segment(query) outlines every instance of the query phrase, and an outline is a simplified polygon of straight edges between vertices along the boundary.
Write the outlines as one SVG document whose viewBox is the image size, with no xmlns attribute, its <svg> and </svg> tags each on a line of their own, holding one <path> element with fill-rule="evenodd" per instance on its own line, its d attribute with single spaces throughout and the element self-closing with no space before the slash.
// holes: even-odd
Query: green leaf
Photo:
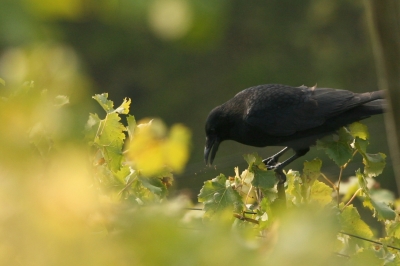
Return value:
<svg viewBox="0 0 400 266">
<path fill-rule="evenodd" d="M 368 154 L 367 152 L 363 157 L 363 162 L 365 166 L 364 171 L 365 174 L 369 177 L 375 177 L 381 174 L 386 164 L 386 159 L 385 161 L 386 155 L 382 153 L 372 154 Z"/>
<path fill-rule="evenodd" d="M 115 113 L 116 112 L 120 114 L 128 114 L 129 112 L 129 111 L 131 100 L 130 98 L 124 98 L 123 102 L 119 107 L 115 109 Z"/>
<path fill-rule="evenodd" d="M 386 203 L 374 200 L 373 198 L 368 198 L 364 200 L 363 205 L 368 207 L 372 206 L 373 207 L 372 211 L 374 212 L 374 217 L 377 213 L 377 216 L 378 220 L 383 221 L 388 220 L 392 220 L 396 218 L 396 214 L 395 211 L 390 208 Z"/>
<path fill-rule="evenodd" d="M 363 156 L 365 155 L 367 148 L 368 144 L 369 146 L 369 141 L 367 140 L 362 139 L 358 137 L 356 137 L 353 144 L 354 148 Z"/>
<path fill-rule="evenodd" d="M 132 174 L 130 167 L 125 165 L 126 166 L 121 167 L 121 169 L 115 173 L 114 174 L 117 180 L 123 184 L 127 184 Z"/>
<path fill-rule="evenodd" d="M 101 94 L 94 94 L 96 95 L 91 98 L 95 99 L 98 102 L 107 113 L 110 113 L 114 111 L 113 107 L 114 105 L 112 101 L 110 100 L 108 100 L 108 93 L 103 93 Z"/>
<path fill-rule="evenodd" d="M 252 185 L 258 188 L 265 189 L 273 188 L 275 185 L 277 181 L 276 179 L 275 172 L 273 171 L 266 170 L 262 170 L 256 167 L 253 167 L 254 177 L 252 181 Z"/>
<path fill-rule="evenodd" d="M 128 127 L 127 128 L 128 134 L 130 139 L 132 139 L 137 125 L 135 118 L 133 115 L 128 115 L 126 118 Z"/>
<path fill-rule="evenodd" d="M 300 175 L 298 171 L 294 171 L 290 170 L 286 173 L 287 183 L 286 195 L 288 203 L 289 202 L 291 202 L 295 205 L 301 204 L 303 202 L 302 189 L 302 181 L 300 177 Z"/>
<path fill-rule="evenodd" d="M 139 179 L 144 187 L 146 188 L 152 193 L 160 197 L 160 198 L 164 198 L 168 192 L 164 184 L 163 184 L 161 179 L 157 177 L 149 177 L 151 178 L 145 177 L 139 177 Z"/>
<path fill-rule="evenodd" d="M 390 221 L 392 222 L 387 222 L 387 235 L 390 236 L 394 237 L 398 239 L 400 239 L 400 221 Z"/>
<path fill-rule="evenodd" d="M 332 201 L 332 195 L 333 189 L 324 183 L 317 180 L 316 180 L 311 187 L 310 192 L 309 201 L 317 204 L 322 207 L 328 204 Z"/>
<path fill-rule="evenodd" d="M 248 164 L 250 169 L 254 166 L 252 165 L 260 166 L 258 167 L 262 169 L 266 169 L 266 168 L 263 162 L 262 163 L 262 158 L 256 153 L 252 153 L 254 154 L 247 154 L 243 155 L 244 158 Z"/>
<path fill-rule="evenodd" d="M 98 116 L 97 114 L 89 114 L 89 117 L 87 123 L 86 121 L 85 130 L 85 139 L 90 142 L 93 142 L 97 134 L 97 133 L 101 120 Z"/>
<path fill-rule="evenodd" d="M 368 182 L 366 179 L 365 175 L 362 173 L 361 172 L 359 168 L 355 173 L 358 180 L 359 185 L 363 190 L 365 193 L 369 193 Z"/>
<path fill-rule="evenodd" d="M 338 135 L 327 137 L 317 141 L 317 149 L 324 149 L 326 154 L 339 166 L 342 166 L 348 162 L 352 158 L 353 154 L 352 148 L 351 148 L 350 144 L 353 138 L 347 131 L 345 128 L 342 128 L 338 131 Z"/>
<path fill-rule="evenodd" d="M 314 182 L 320 175 L 321 174 L 320 171 L 322 165 L 322 161 L 319 159 L 317 158 L 311 161 L 306 161 L 304 162 L 304 166 L 302 176 L 301 176 L 304 183 L 304 185 L 311 186 Z"/>
<path fill-rule="evenodd" d="M 123 157 L 122 152 L 125 136 L 123 132 L 127 129 L 119 122 L 121 117 L 116 113 L 111 113 L 106 116 L 106 118 L 100 122 L 99 128 L 93 142 L 102 148 L 103 155 L 111 170 L 114 172 L 119 171 Z"/>
<path fill-rule="evenodd" d="M 67 96 L 61 95 L 59 95 L 55 97 L 54 102 L 55 103 L 53 103 L 55 107 L 59 108 L 67 104 L 69 104 L 69 97 Z"/>
<path fill-rule="evenodd" d="M 273 218 L 271 206 L 271 201 L 268 197 L 264 197 L 261 201 L 259 210 L 257 210 L 257 216 L 256 218 L 259 222 L 259 229 L 261 230 L 267 228 L 273 221 L 272 216 Z"/>
<path fill-rule="evenodd" d="M 357 137 L 364 140 L 368 140 L 369 138 L 369 134 L 367 126 L 359 122 L 355 122 L 350 125 L 349 126 L 350 134 L 355 138 Z"/>
<path fill-rule="evenodd" d="M 379 266 L 380 265 L 386 265 L 384 260 L 377 257 L 376 253 L 373 249 L 369 248 L 364 248 L 366 249 L 360 250 L 357 253 L 350 257 L 348 261 L 343 265 L 356 266 L 375 265 Z"/>
<path fill-rule="evenodd" d="M 371 230 L 367 224 L 362 220 L 356 208 L 351 204 L 346 207 L 338 216 L 339 222 L 343 231 L 347 233 L 353 234 L 361 237 L 368 238 L 372 238 L 373 234 Z M 343 208 L 343 202 L 340 207 Z"/>
<path fill-rule="evenodd" d="M 225 210 L 232 210 L 239 213 L 243 210 L 244 205 L 241 197 L 238 192 L 231 187 L 226 181 L 227 181 L 226 177 L 222 174 L 213 179 L 205 182 L 198 196 L 198 201 L 204 203 L 204 208 L 206 217 L 210 217 L 217 213 L 221 213 Z"/>
</svg>

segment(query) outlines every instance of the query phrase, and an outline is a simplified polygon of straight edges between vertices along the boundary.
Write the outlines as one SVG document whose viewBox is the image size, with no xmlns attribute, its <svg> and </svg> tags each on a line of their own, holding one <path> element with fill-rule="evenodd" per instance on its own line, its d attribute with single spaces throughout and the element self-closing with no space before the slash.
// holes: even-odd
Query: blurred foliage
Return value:
<svg viewBox="0 0 400 266">
<path fill-rule="evenodd" d="M 312 160 L 302 173 L 310 179 L 309 200 L 320 206 L 316 209 L 305 204 L 282 213 L 278 220 L 272 204 L 276 199 L 273 175 L 264 170 L 258 159 L 248 155 L 246 171 L 239 173 L 245 163 L 236 168 L 234 177 L 222 175 L 206 184 L 212 193 L 221 193 L 214 198 L 204 195 L 204 202 L 220 199 L 226 199 L 225 203 L 247 197 L 245 204 L 238 202 L 233 208 L 235 219 L 230 211 L 221 213 L 219 221 L 202 222 L 203 211 L 185 211 L 192 203 L 184 195 L 167 200 L 172 181 L 177 177 L 181 188 L 191 187 L 197 194 L 204 180 L 216 175 L 214 169 L 203 168 L 204 121 L 209 110 L 228 99 L 243 88 L 264 83 L 308 84 L 364 91 L 376 89 L 372 52 L 364 28 L 362 0 L 350 1 L 307 0 L 300 2 L 287 1 L 191 0 L 64 0 L 58 1 L 36 0 L 2 0 L 0 7 L 0 117 L 2 124 L 0 135 L 0 261 L 2 265 L 131 265 L 240 265 L 244 262 L 253 265 L 339 265 L 373 261 L 385 255 L 393 265 L 399 261 L 386 246 L 345 251 L 353 257 L 338 256 L 331 251 L 361 243 L 345 235 L 337 239 L 337 226 L 324 206 L 329 206 L 329 187 L 314 179 L 319 163 Z M 349 201 L 361 184 L 366 184 L 358 195 L 382 219 L 387 219 L 392 213 L 385 203 L 394 199 L 393 194 L 377 189 L 383 180 L 390 181 L 391 172 L 385 170 L 379 183 L 363 176 L 378 174 L 384 158 L 379 153 L 373 156 L 360 152 L 365 162 L 372 162 L 370 171 L 359 172 L 348 184 L 342 183 L 343 200 Z M 216 161 L 220 170 L 239 164 L 240 154 L 258 149 L 226 143 Z M 257 219 L 265 230 L 261 236 L 250 217 L 236 211 L 255 203 L 253 186 L 260 187 L 264 193 Z M 371 149 L 388 153 L 381 134 L 375 139 L 382 127 L 382 119 L 371 120 Z M 303 176 L 293 171 L 289 183 L 288 199 L 294 204 L 302 200 L 299 180 Z M 385 244 L 399 246 L 398 220 L 386 222 Z M 192 133 L 193 145 L 189 148 L 190 131 L 180 124 L 169 127 L 156 118 L 151 123 L 142 117 L 162 117 L 167 124 L 184 123 Z M 361 221 L 356 210 L 349 204 L 345 219 Z M 159 151 L 157 160 L 149 162 L 147 148 Z M 121 99 L 129 97 L 115 109 L 110 99 Z M 359 139 L 357 149 L 362 150 L 366 143 Z M 135 138 L 150 143 L 144 146 L 135 142 Z M 239 197 L 233 188 L 238 185 L 242 188 Z M 232 197 L 224 198 L 218 186 Z M 95 90 L 97 103 L 89 99 Z M 353 171 L 354 163 L 342 171 Z M 323 159 L 325 168 L 330 172 L 327 160 Z M 86 140 L 82 135 L 86 121 Z M 225 157 L 237 150 L 235 157 Z M 129 108 L 139 122 L 127 112 Z M 173 178 L 171 169 L 178 173 Z"/>
</svg>

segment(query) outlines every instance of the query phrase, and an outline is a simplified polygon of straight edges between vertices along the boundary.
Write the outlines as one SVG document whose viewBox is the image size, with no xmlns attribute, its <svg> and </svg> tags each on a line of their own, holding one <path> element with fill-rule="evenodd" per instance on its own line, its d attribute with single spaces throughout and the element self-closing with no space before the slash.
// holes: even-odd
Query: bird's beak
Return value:
<svg viewBox="0 0 400 266">
<path fill-rule="evenodd" d="M 206 138 L 206 142 L 204 152 L 204 157 L 206 165 L 208 165 L 208 159 L 210 155 L 209 165 L 212 165 L 214 159 L 220 143 L 220 141 L 218 137 L 211 137 L 207 136 Z M 211 155 L 210 153 L 211 151 Z"/>
</svg>

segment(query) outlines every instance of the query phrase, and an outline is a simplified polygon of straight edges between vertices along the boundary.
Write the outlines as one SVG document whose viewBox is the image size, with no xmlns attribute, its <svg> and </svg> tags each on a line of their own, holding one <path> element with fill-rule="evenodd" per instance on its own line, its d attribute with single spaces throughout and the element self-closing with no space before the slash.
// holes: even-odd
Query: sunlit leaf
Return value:
<svg viewBox="0 0 400 266">
<path fill-rule="evenodd" d="M 369 134 L 367 126 L 359 122 L 355 122 L 348 126 L 351 135 L 355 138 L 357 137 L 364 140 L 368 140 L 369 138 Z"/>
<path fill-rule="evenodd" d="M 303 202 L 302 189 L 302 180 L 301 180 L 299 172 L 290 170 L 286 173 L 287 183 L 286 195 L 287 199 L 288 202 L 292 202 L 293 204 L 297 205 Z"/>
<path fill-rule="evenodd" d="M 316 179 L 320 176 L 320 170 L 322 165 L 322 161 L 318 158 L 311 161 L 305 161 L 303 171 L 301 177 L 304 183 L 304 185 L 308 186 L 312 186 L 312 185 Z"/>
<path fill-rule="evenodd" d="M 352 205 L 348 205 L 341 213 L 338 217 L 341 227 L 344 232 L 350 232 L 355 235 L 369 239 L 373 237 L 373 234 L 371 230 L 367 224 L 362 220 L 356 208 Z M 343 204 L 340 205 L 343 206 Z"/>
<path fill-rule="evenodd" d="M 123 132 L 127 129 L 120 123 L 120 118 L 117 113 L 111 113 L 107 115 L 107 118 L 101 121 L 94 141 L 101 149 L 103 153 L 105 159 L 109 165 L 111 170 L 115 172 L 119 170 L 121 166 L 121 162 L 123 157 L 122 152 L 122 148 L 124 143 L 125 135 Z"/>
<path fill-rule="evenodd" d="M 313 184 L 310 189 L 310 192 L 309 201 L 317 204 L 322 207 L 328 204 L 332 201 L 332 195 L 333 189 L 327 185 L 320 181 L 316 180 Z"/>
<path fill-rule="evenodd" d="M 115 109 L 115 113 L 116 112 L 120 114 L 128 114 L 129 112 L 129 111 L 131 100 L 130 98 L 125 98 L 123 101 L 123 102 L 119 107 Z"/>
<path fill-rule="evenodd" d="M 168 140 L 165 144 L 165 160 L 167 165 L 174 171 L 178 173 L 182 172 L 187 161 L 189 157 L 189 150 L 190 138 L 191 138 L 189 130 L 182 125 L 178 124 L 171 127 Z"/>
<path fill-rule="evenodd" d="M 132 139 L 137 126 L 135 118 L 133 115 L 129 115 L 126 117 L 127 123 L 127 131 L 130 139 Z"/>
<path fill-rule="evenodd" d="M 91 97 L 96 100 L 102 107 L 107 113 L 112 113 L 110 112 L 114 111 L 113 106 L 114 106 L 113 101 L 109 100 L 108 99 L 108 93 L 104 93 L 100 94 L 96 94 L 95 96 Z"/>
</svg>

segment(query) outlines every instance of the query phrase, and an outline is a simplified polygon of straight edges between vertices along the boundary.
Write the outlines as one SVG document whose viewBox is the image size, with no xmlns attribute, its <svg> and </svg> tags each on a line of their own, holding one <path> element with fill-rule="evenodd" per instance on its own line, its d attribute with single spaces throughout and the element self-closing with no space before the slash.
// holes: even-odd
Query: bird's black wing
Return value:
<svg viewBox="0 0 400 266">
<path fill-rule="evenodd" d="M 325 88 L 307 87 L 303 86 L 299 87 L 293 87 L 277 84 L 272 85 L 262 85 L 250 88 L 240 93 L 236 97 L 246 97 L 246 112 L 244 115 L 245 122 L 260 129 L 267 134 L 275 136 L 287 136 L 299 131 L 310 129 L 321 125 L 328 119 L 346 111 L 352 108 L 375 99 L 379 99 L 381 95 L 375 95 L 371 93 L 356 94 L 350 91 Z"/>
</svg>

